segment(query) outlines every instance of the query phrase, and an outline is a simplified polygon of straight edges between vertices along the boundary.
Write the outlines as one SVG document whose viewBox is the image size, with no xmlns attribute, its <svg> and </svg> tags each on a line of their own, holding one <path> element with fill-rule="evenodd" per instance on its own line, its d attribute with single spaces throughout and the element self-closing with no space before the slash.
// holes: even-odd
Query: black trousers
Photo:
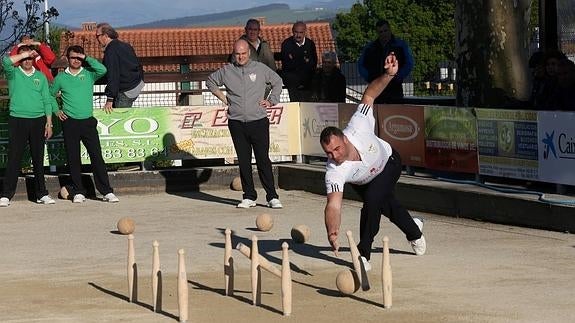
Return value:
<svg viewBox="0 0 575 323">
<path fill-rule="evenodd" d="M 255 158 L 259 177 L 262 185 L 266 193 L 266 200 L 268 201 L 274 198 L 279 198 L 275 188 L 271 162 L 269 158 L 269 146 L 270 142 L 269 135 L 269 121 L 267 117 L 262 119 L 254 121 L 246 122 L 235 120 L 228 120 L 228 126 L 238 158 L 240 172 L 240 176 L 243 190 L 243 199 L 257 200 L 257 194 L 254 187 L 251 162 L 252 148 Z"/>
<path fill-rule="evenodd" d="M 376 98 L 374 103 L 379 104 L 385 104 L 383 103 L 392 104 L 399 104 L 403 103 L 403 97 L 404 99 L 402 81 L 398 81 L 393 79 L 377 98 Z"/>
<path fill-rule="evenodd" d="M 99 137 L 97 130 L 97 120 L 93 117 L 86 119 L 74 119 L 69 117 L 62 123 L 64 140 L 66 149 L 67 161 L 72 181 L 72 187 L 67 187 L 71 197 L 77 194 L 86 194 L 86 190 L 82 183 L 81 162 L 81 150 L 80 143 L 82 142 L 86 149 L 90 157 L 93 175 L 96 189 L 103 195 L 114 192 L 110 185 L 106 165 L 101 153 L 101 147 Z"/>
<path fill-rule="evenodd" d="M 9 116 L 8 121 L 8 130 L 9 134 L 8 145 L 8 157 L 4 180 L 2 197 L 6 197 L 12 199 L 15 194 L 23 156 L 27 145 L 29 145 L 33 168 L 34 178 L 34 194 L 37 199 L 49 194 L 45 185 L 44 170 L 45 128 L 46 122 L 46 116 L 35 118 L 21 118 Z"/>
<path fill-rule="evenodd" d="M 422 234 L 407 210 L 398 202 L 394 195 L 395 186 L 401 174 L 402 167 L 400 155 L 394 150 L 383 171 L 370 182 L 363 185 L 351 185 L 362 198 L 363 202 L 360 219 L 360 240 L 358 247 L 360 254 L 369 260 L 373 241 L 379 230 L 381 216 L 382 214 L 389 218 L 406 236 L 407 240 L 412 241 L 420 238 Z"/>
</svg>

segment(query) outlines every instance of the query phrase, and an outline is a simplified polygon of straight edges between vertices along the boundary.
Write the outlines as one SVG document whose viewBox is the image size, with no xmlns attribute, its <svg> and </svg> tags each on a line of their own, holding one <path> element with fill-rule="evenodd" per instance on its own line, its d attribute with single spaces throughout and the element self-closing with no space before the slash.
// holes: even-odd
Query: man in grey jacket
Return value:
<svg viewBox="0 0 575 323">
<path fill-rule="evenodd" d="M 250 46 L 245 40 L 241 39 L 234 44 L 234 63 L 226 65 L 210 75 L 206 83 L 209 90 L 228 107 L 228 126 L 238 158 L 243 194 L 243 199 L 236 207 L 241 208 L 248 208 L 256 206 L 257 193 L 254 188 L 251 160 L 252 148 L 255 156 L 259 177 L 266 194 L 267 205 L 272 208 L 283 208 L 276 191 L 269 154 L 269 122 L 266 109 L 278 103 L 282 89 L 282 81 L 280 76 L 263 63 L 250 60 Z M 271 92 L 265 97 L 266 84 L 271 84 Z M 226 94 L 218 87 L 225 86 Z"/>
</svg>

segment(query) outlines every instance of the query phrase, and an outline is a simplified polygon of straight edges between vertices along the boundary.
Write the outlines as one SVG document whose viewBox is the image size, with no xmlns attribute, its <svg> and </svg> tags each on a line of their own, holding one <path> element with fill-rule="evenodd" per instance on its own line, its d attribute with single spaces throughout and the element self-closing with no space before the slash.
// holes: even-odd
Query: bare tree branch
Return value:
<svg viewBox="0 0 575 323">
<path fill-rule="evenodd" d="M 6 52 L 25 35 L 33 35 L 43 28 L 44 24 L 48 22 L 59 15 L 58 10 L 53 7 L 49 8 L 47 12 L 42 11 L 42 5 L 45 0 L 23 0 L 23 9 L 19 11 L 14 5 L 14 1 L 4 0 L 0 0 L 0 55 Z"/>
</svg>

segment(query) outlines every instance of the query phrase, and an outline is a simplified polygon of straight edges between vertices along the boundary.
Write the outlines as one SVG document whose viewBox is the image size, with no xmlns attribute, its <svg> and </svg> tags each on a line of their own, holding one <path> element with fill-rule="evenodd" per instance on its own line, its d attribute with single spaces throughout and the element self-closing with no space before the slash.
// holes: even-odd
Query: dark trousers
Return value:
<svg viewBox="0 0 575 323">
<path fill-rule="evenodd" d="M 137 98 L 128 98 L 124 92 L 119 92 L 117 97 L 115 99 L 113 105 L 114 108 L 125 108 L 132 107 L 133 103 L 135 102 Z"/>
<path fill-rule="evenodd" d="M 288 87 L 288 93 L 290 98 L 290 102 L 312 102 L 312 91 L 308 89 L 306 89 L 302 87 Z"/>
<path fill-rule="evenodd" d="M 97 130 L 97 120 L 93 117 L 86 119 L 74 119 L 69 117 L 62 124 L 63 129 L 64 141 L 66 149 L 67 161 L 73 185 L 68 189 L 72 198 L 76 194 L 86 194 L 86 190 L 82 183 L 81 162 L 81 150 L 80 143 L 82 142 L 86 149 L 90 157 L 93 175 L 96 189 L 103 195 L 114 192 L 110 185 L 106 165 L 102 156 L 99 136 Z"/>
<path fill-rule="evenodd" d="M 407 210 L 398 202 L 394 195 L 395 186 L 401 174 L 402 167 L 400 155 L 394 150 L 383 171 L 370 182 L 364 185 L 351 185 L 363 199 L 363 206 L 361 210 L 360 225 L 360 240 L 358 247 L 360 254 L 369 260 L 373 241 L 379 230 L 381 216 L 382 214 L 389 218 L 406 236 L 407 240 L 412 241 L 420 238 L 422 234 Z"/>
<path fill-rule="evenodd" d="M 6 197 L 12 199 L 15 194 L 23 156 L 27 145 L 29 145 L 33 168 L 34 178 L 34 194 L 37 199 L 49 194 L 45 185 L 44 170 L 45 128 L 46 122 L 46 117 L 30 118 L 21 118 L 9 116 L 8 123 L 8 131 L 9 135 L 8 144 L 8 160 L 4 180 L 2 197 Z"/>
<path fill-rule="evenodd" d="M 228 120 L 228 126 L 238 158 L 240 172 L 240 176 L 243 190 L 243 199 L 257 200 L 257 194 L 254 187 L 252 173 L 251 157 L 253 148 L 259 177 L 262 185 L 266 193 L 266 200 L 268 201 L 274 198 L 278 198 L 275 188 L 271 162 L 269 158 L 269 146 L 270 142 L 269 135 L 269 121 L 267 117 L 262 119 L 254 121 L 246 122 L 235 120 Z"/>
<path fill-rule="evenodd" d="M 374 103 L 379 104 L 385 104 L 383 103 L 392 104 L 399 104 L 403 103 L 403 98 L 404 98 L 402 82 L 397 80 L 393 79 L 377 98 L 375 99 Z"/>
<path fill-rule="evenodd" d="M 311 88 L 311 81 L 314 75 L 303 71 L 299 71 L 295 71 L 283 72 L 282 78 L 287 89 L 290 98 L 290 102 L 311 102 L 312 91 Z"/>
</svg>

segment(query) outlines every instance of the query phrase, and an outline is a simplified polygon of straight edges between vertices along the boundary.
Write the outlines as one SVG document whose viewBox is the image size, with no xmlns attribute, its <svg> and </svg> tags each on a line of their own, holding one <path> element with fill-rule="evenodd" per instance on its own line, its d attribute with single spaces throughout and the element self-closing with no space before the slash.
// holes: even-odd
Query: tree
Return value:
<svg viewBox="0 0 575 323">
<path fill-rule="evenodd" d="M 529 98 L 530 88 L 527 64 L 529 51 L 529 30 L 530 12 L 532 1 L 528 0 L 517 0 L 513 2 L 494 0 L 479 1 L 469 0 L 458 0 L 456 8 L 457 42 L 456 50 L 458 75 L 457 84 L 457 106 L 492 107 L 503 107 L 514 106 Z"/>
<path fill-rule="evenodd" d="M 378 0 L 364 0 L 363 2 L 354 4 L 349 13 L 340 13 L 336 17 L 333 27 L 337 33 L 336 40 L 340 54 L 340 58 L 346 61 L 355 61 L 360 56 L 362 48 L 370 41 L 376 39 L 375 23 L 380 19 L 384 19 L 388 21 L 394 34 L 406 41 L 412 49 L 415 60 L 415 65 L 412 75 L 416 83 L 434 78 L 438 71 L 438 66 L 442 61 L 454 61 L 455 29 L 453 17 L 455 9 L 455 0 L 398 0 L 394 1 Z"/>
<path fill-rule="evenodd" d="M 53 7 L 49 8 L 45 13 L 42 9 L 40 5 L 44 3 L 44 0 L 23 0 L 23 10 L 19 11 L 14 6 L 14 1 L 4 0 L 0 0 L 0 54 L 4 53 L 25 35 L 35 35 L 37 31 L 43 28 L 44 23 L 48 22 L 59 15 L 58 10 Z"/>
<path fill-rule="evenodd" d="M 50 30 L 48 43 L 49 43 L 51 48 L 56 55 L 61 52 L 60 49 L 61 37 L 70 37 L 73 33 L 66 28 L 56 25 L 50 25 Z M 39 30 L 36 34 L 34 38 L 39 40 L 46 41 L 45 34 L 43 30 Z"/>
</svg>

